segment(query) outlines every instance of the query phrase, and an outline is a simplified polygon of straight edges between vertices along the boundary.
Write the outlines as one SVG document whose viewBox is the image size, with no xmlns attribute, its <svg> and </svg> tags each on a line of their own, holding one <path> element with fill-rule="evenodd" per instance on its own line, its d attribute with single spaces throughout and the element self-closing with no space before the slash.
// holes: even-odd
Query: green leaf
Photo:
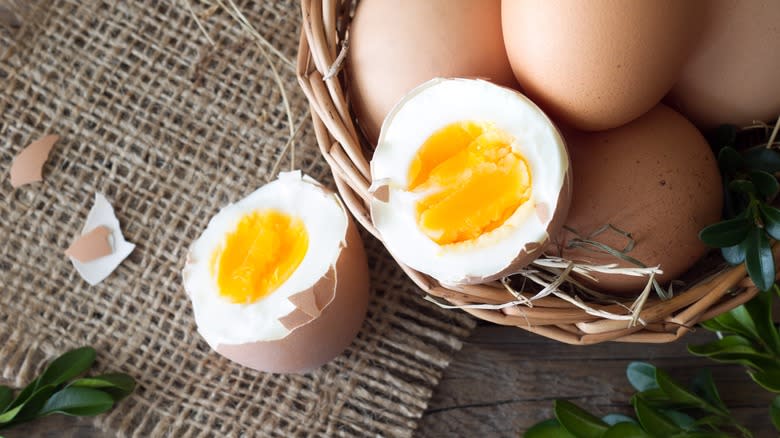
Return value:
<svg viewBox="0 0 780 438">
<path fill-rule="evenodd" d="M 780 369 L 773 369 L 769 370 L 754 371 L 749 372 L 750 377 L 757 383 L 764 388 L 771 392 L 780 393 Z"/>
<path fill-rule="evenodd" d="M 33 395 L 38 385 L 38 379 L 34 379 L 33 381 L 29 383 L 26 387 L 22 389 L 20 393 L 19 393 L 11 404 L 7 409 L 15 408 L 16 407 L 23 403 Z"/>
<path fill-rule="evenodd" d="M 773 254 L 766 234 L 762 229 L 754 228 L 749 233 L 746 242 L 746 262 L 747 271 L 751 279 L 758 288 L 763 291 L 770 289 L 774 283 L 775 273 L 775 267 Z"/>
<path fill-rule="evenodd" d="M 701 230 L 699 237 L 704 243 L 710 246 L 720 248 L 729 247 L 740 244 L 747 236 L 752 227 L 752 223 L 745 217 L 738 217 L 716 223 L 708 226 Z"/>
<path fill-rule="evenodd" d="M 78 376 L 88 370 L 94 362 L 96 357 L 96 351 L 90 347 L 81 347 L 67 352 L 60 356 L 50 363 L 39 379 L 38 386 L 47 385 L 58 385 Z"/>
<path fill-rule="evenodd" d="M 693 431 L 696 427 L 696 420 L 690 416 L 682 412 L 678 411 L 671 410 L 667 410 L 662 413 L 672 420 L 677 426 L 686 431 Z"/>
<path fill-rule="evenodd" d="M 738 179 L 730 182 L 728 186 L 731 191 L 743 193 L 748 194 L 758 195 L 758 192 L 755 186 L 751 181 L 742 179 Z"/>
<path fill-rule="evenodd" d="M 757 148 L 748 150 L 744 154 L 744 163 L 748 168 L 763 171 L 770 173 L 780 172 L 780 154 L 775 150 L 764 147 L 759 147 Z"/>
<path fill-rule="evenodd" d="M 712 376 L 711 369 L 702 369 L 694 378 L 692 382 L 692 391 L 711 404 L 725 411 L 728 409 L 723 402 L 715 385 Z"/>
<path fill-rule="evenodd" d="M 674 403 L 681 406 L 700 408 L 712 412 L 721 412 L 717 409 L 710 405 L 704 400 L 684 388 L 675 382 L 667 373 L 660 369 L 656 369 L 656 379 L 661 390 L 665 392 Z"/>
<path fill-rule="evenodd" d="M 780 396 L 777 396 L 773 401 L 770 407 L 770 413 L 772 422 L 776 430 L 780 431 Z"/>
<path fill-rule="evenodd" d="M 0 413 L 4 412 L 9 406 L 12 402 L 14 398 L 13 391 L 11 387 L 0 385 Z"/>
<path fill-rule="evenodd" d="M 652 407 L 640 397 L 635 395 L 632 400 L 638 420 L 643 427 L 654 436 L 669 436 L 682 431 L 671 419 Z"/>
<path fill-rule="evenodd" d="M 695 431 L 685 431 L 680 433 L 673 435 L 667 438 L 734 438 L 733 435 L 721 432 Z"/>
<path fill-rule="evenodd" d="M 626 373 L 628 379 L 631 384 L 637 391 L 641 392 L 660 387 L 659 386 L 656 380 L 655 367 L 649 363 L 641 362 L 633 362 L 628 365 Z"/>
<path fill-rule="evenodd" d="M 724 259 L 725 260 L 732 265 L 737 265 L 743 263 L 745 260 L 746 255 L 745 250 L 745 245 L 741 243 L 740 244 L 728 247 L 721 248 L 721 253 Z"/>
<path fill-rule="evenodd" d="M 759 330 L 756 325 L 757 321 L 748 309 L 747 305 L 740 305 L 729 312 L 745 331 L 749 334 L 749 338 L 760 344 L 763 339 L 763 334 L 759 332 Z"/>
<path fill-rule="evenodd" d="M 91 416 L 103 413 L 109 410 L 113 407 L 114 401 L 110 395 L 100 390 L 91 388 L 67 387 L 53 394 L 39 412 L 39 416 L 48 415 L 54 413 L 59 413 L 76 416 Z"/>
<path fill-rule="evenodd" d="M 78 379 L 67 385 L 70 387 L 78 387 L 100 389 L 110 395 L 117 401 L 132 393 L 136 385 L 135 380 L 127 374 L 119 373 L 111 373 L 92 377 Z"/>
<path fill-rule="evenodd" d="M 626 422 L 637 424 L 637 421 L 633 418 L 625 415 L 619 414 L 609 414 L 603 417 L 602 416 L 602 421 L 609 425 L 614 425 L 619 423 Z"/>
<path fill-rule="evenodd" d="M 691 353 L 695 355 L 708 357 L 720 353 L 734 352 L 732 353 L 754 352 L 751 342 L 747 339 L 741 336 L 735 335 L 731 335 L 705 344 L 695 345 L 688 345 L 687 349 Z"/>
<path fill-rule="evenodd" d="M 640 426 L 635 423 L 625 422 L 621 422 L 611 426 L 600 438 L 653 438 L 653 436 L 644 431 Z"/>
<path fill-rule="evenodd" d="M 759 170 L 750 172 L 750 178 L 754 184 L 760 195 L 761 195 L 765 198 L 770 198 L 775 195 L 780 187 L 776 178 L 771 174 L 764 171 Z"/>
<path fill-rule="evenodd" d="M 761 203 L 759 207 L 764 223 L 765 230 L 769 235 L 771 237 L 776 240 L 780 240 L 780 209 Z"/>
<path fill-rule="evenodd" d="M 780 336 L 772 318 L 772 302 L 773 294 L 768 292 L 758 294 L 758 295 L 743 305 L 732 310 L 735 318 L 739 319 L 740 317 L 750 321 L 756 333 L 757 338 L 764 347 L 775 356 L 780 358 Z M 747 320 L 742 324 L 748 326 Z"/>
<path fill-rule="evenodd" d="M 578 406 L 566 400 L 556 400 L 554 403 L 554 410 L 556 418 L 565 429 L 578 437 L 587 438 L 598 438 L 608 429 L 608 425 L 597 417 L 584 410 Z"/>
<path fill-rule="evenodd" d="M 751 345 L 739 345 L 746 340 L 736 335 L 732 335 L 710 343 L 701 345 L 689 345 L 688 350 L 691 354 L 707 357 L 713 360 L 721 362 L 739 364 L 754 369 L 763 369 L 772 368 L 778 366 L 778 361 L 776 357 L 758 351 Z M 732 342 L 739 340 L 739 343 Z"/>
<path fill-rule="evenodd" d="M 30 420 L 35 417 L 42 407 L 56 390 L 56 387 L 52 385 L 47 385 L 37 389 L 33 394 L 21 403 L 11 409 L 0 415 L 0 426 L 5 426 Z"/>
<path fill-rule="evenodd" d="M 751 345 L 750 340 L 758 342 L 758 340 L 753 337 L 753 332 L 748 328 L 743 326 L 734 315 L 733 308 L 732 310 L 702 323 L 704 327 L 713 331 L 717 331 L 740 335 L 743 339 L 738 341 L 746 345 Z M 737 342 L 737 340 L 733 340 L 732 341 Z"/>
<path fill-rule="evenodd" d="M 577 438 L 570 433 L 555 419 L 551 419 L 536 424 L 527 430 L 523 436 L 525 438 Z"/>
</svg>

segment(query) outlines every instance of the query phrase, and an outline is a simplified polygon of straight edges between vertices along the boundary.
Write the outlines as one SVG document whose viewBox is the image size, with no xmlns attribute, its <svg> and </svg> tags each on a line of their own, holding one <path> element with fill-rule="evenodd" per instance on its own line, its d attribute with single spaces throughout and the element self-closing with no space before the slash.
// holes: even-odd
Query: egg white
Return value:
<svg viewBox="0 0 780 438">
<path fill-rule="evenodd" d="M 547 227 L 556 207 L 569 165 L 568 155 L 562 138 L 553 124 L 541 110 L 527 98 L 517 92 L 482 80 L 462 79 L 434 79 L 416 88 L 397 105 L 385 119 L 371 165 L 373 187 L 386 185 L 389 189 L 388 202 L 372 198 L 372 219 L 388 250 L 402 262 L 445 283 L 458 284 L 469 278 L 483 278 L 501 271 L 512 263 L 526 244 L 545 241 L 547 237 Z M 408 192 L 408 170 L 421 145 L 435 132 L 445 126 L 462 121 L 489 122 L 513 137 L 512 148 L 526 159 L 530 169 L 532 182 L 531 197 L 501 226 L 471 241 L 441 246 L 424 234 L 416 223 L 416 204 L 423 195 Z M 543 221 L 536 213 L 537 204 L 545 204 L 550 217 Z"/>
<path fill-rule="evenodd" d="M 240 344 L 259 341 L 271 341 L 286 337 L 291 332 L 278 321 L 296 308 L 288 299 L 292 295 L 310 288 L 323 277 L 336 262 L 345 243 L 348 221 L 345 210 L 336 195 L 324 192 L 314 180 L 297 171 L 283 173 L 274 181 L 261 187 L 246 197 L 221 209 L 210 221 L 203 233 L 191 246 L 187 264 L 183 272 L 184 287 L 192 303 L 198 330 L 212 348 L 222 344 Z M 210 262 L 212 255 L 223 243 L 227 235 L 237 228 L 238 221 L 255 210 L 275 209 L 302 220 L 308 234 L 309 242 L 307 251 L 300 264 L 287 280 L 268 295 L 251 304 L 236 304 L 220 295 L 217 280 L 211 273 Z"/>
</svg>

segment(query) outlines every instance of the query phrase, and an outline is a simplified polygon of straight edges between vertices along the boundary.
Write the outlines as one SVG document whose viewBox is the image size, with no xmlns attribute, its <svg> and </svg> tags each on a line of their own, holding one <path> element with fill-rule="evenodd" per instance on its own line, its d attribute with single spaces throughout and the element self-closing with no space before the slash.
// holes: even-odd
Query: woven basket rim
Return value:
<svg viewBox="0 0 780 438">
<path fill-rule="evenodd" d="M 301 0 L 303 20 L 297 63 L 297 74 L 300 85 L 309 102 L 318 146 L 333 174 L 339 194 L 358 223 L 377 239 L 383 241 L 371 221 L 368 205 L 372 196 L 368 189 L 371 181 L 367 142 L 358 128 L 350 108 L 346 87 L 345 69 L 341 68 L 349 45 L 348 25 L 356 3 L 352 0 Z M 612 341 L 648 343 L 661 343 L 674 341 L 690 331 L 697 323 L 727 311 L 749 300 L 759 292 L 748 276 L 744 264 L 728 268 L 692 286 L 668 300 L 649 298 L 638 317 L 644 324 L 631 324 L 624 320 L 615 320 L 596 315 L 558 297 L 550 296 L 534 301 L 532 307 L 519 306 L 502 309 L 462 308 L 479 319 L 502 325 L 513 326 L 565 343 L 581 345 Z M 499 282 L 448 289 L 435 280 L 395 260 L 403 271 L 426 294 L 448 302 L 454 306 L 488 303 L 493 304 L 506 303 L 517 299 Z M 625 303 L 608 304 L 588 303 L 589 307 L 610 312 L 628 312 Z M 773 249 L 775 260 L 780 260 L 780 245 L 776 244 Z"/>
</svg>

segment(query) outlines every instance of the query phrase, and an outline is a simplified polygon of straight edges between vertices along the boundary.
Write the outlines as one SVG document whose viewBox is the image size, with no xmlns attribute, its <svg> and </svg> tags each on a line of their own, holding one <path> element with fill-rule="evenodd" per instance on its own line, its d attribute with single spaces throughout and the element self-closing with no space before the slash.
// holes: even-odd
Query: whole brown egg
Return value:
<svg viewBox="0 0 780 438">
<path fill-rule="evenodd" d="M 673 86 L 699 34 L 698 1 L 660 0 L 647 1 L 597 0 L 503 0 L 502 15 L 504 39 L 514 74 L 525 93 L 557 120 L 581 130 L 603 130 L 619 126 L 640 116 L 655 106 Z"/>
<path fill-rule="evenodd" d="M 600 132 L 567 132 L 565 136 L 571 157 L 573 176 L 573 197 L 565 227 L 577 232 L 564 231 L 559 240 L 564 258 L 585 263 L 598 264 L 618 263 L 624 267 L 634 267 L 631 263 L 591 248 L 566 248 L 576 236 L 587 237 L 604 226 L 611 225 L 632 235 L 636 245 L 626 254 L 649 266 L 660 266 L 664 273 L 658 278 L 662 283 L 677 278 L 705 254 L 707 248 L 698 238 L 699 230 L 720 219 L 723 200 L 720 175 L 714 155 L 706 141 L 694 125 L 669 107 L 660 104 L 648 113 L 628 124 L 612 130 Z M 610 274 L 596 274 L 597 289 L 627 295 L 641 292 L 648 278 Z M 623 250 L 629 241 L 617 232 L 607 231 L 590 238 L 617 250 Z"/>
<path fill-rule="evenodd" d="M 515 82 L 504 46 L 501 28 L 501 1 L 495 0 L 363 0 L 358 5 L 350 30 L 350 44 L 347 57 L 350 95 L 361 127 L 371 142 L 376 143 L 382 122 L 393 106 L 408 92 L 418 85 L 437 77 L 479 77 L 504 86 L 514 86 Z"/>
<path fill-rule="evenodd" d="M 701 39 L 683 70 L 680 78 L 670 94 L 669 102 L 703 129 L 722 124 L 748 125 L 753 121 L 773 121 L 780 115 L 780 0 L 710 0 L 702 10 L 705 26 Z"/>
</svg>

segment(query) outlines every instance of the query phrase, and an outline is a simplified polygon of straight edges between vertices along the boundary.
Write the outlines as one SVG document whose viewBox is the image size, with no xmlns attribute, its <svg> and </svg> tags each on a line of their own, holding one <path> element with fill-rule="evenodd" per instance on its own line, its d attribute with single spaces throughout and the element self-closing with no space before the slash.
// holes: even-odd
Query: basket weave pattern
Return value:
<svg viewBox="0 0 780 438">
<path fill-rule="evenodd" d="M 302 0 L 303 26 L 298 56 L 297 71 L 299 82 L 309 102 L 319 148 L 331 169 L 343 200 L 359 223 L 375 237 L 382 240 L 372 223 L 369 212 L 371 178 L 369 164 L 371 149 L 357 127 L 352 114 L 346 86 L 348 79 L 345 69 L 341 69 L 345 53 L 349 48 L 347 31 L 353 7 L 351 0 Z M 498 324 L 517 327 L 569 344 L 591 344 L 606 341 L 661 343 L 676 340 L 699 322 L 729 310 L 751 299 L 759 291 L 748 278 L 744 264 L 723 270 L 667 300 L 649 298 L 638 317 L 645 323 L 631 326 L 628 322 L 603 318 L 552 295 L 533 301 L 533 306 L 518 306 L 497 310 L 470 308 L 462 309 L 478 318 Z M 445 300 L 454 305 L 506 303 L 517 299 L 501 283 L 494 283 L 453 288 L 443 287 L 434 279 L 398 262 L 402 269 L 426 294 Z M 587 303 L 592 309 L 626 315 L 628 302 L 609 304 Z M 775 259 L 779 260 L 780 246 L 774 245 Z M 533 292 L 521 292 L 528 299 Z"/>
</svg>

